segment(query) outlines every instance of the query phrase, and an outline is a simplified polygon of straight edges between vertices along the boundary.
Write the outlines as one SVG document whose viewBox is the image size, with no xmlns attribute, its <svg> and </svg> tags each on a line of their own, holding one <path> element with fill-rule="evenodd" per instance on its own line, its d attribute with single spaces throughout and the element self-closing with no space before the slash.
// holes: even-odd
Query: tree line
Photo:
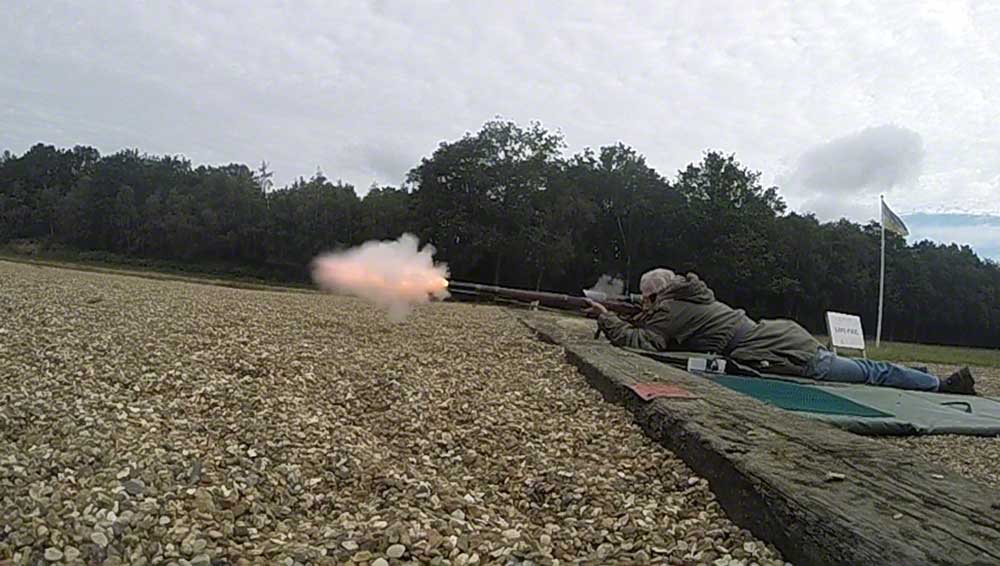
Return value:
<svg viewBox="0 0 1000 566">
<path fill-rule="evenodd" d="M 90 146 L 61 149 L 39 143 L 22 155 L 0 154 L 0 243 L 27 239 L 78 250 L 194 264 L 212 262 L 234 265 L 263 276 L 305 281 L 309 261 L 321 252 L 411 232 L 437 247 L 436 259 L 447 262 L 454 279 L 578 293 L 604 274 L 620 275 L 634 292 L 643 271 L 658 266 L 699 273 L 721 299 L 757 318 L 791 317 L 816 332 L 825 332 L 824 313 L 829 310 L 860 314 L 871 333 L 876 321 L 879 260 L 879 224 L 821 223 L 814 216 L 788 212 L 776 187 L 763 187 L 759 175 L 728 155 L 711 150 L 669 179 L 652 168 L 638 151 L 621 143 L 568 155 L 562 136 L 535 123 L 524 126 L 496 119 L 457 140 L 442 143 L 410 171 L 401 187 L 373 186 L 361 198 L 351 185 L 330 180 L 320 172 L 277 188 L 265 163 L 256 169 L 240 164 L 195 167 L 183 157 L 146 155 L 132 149 L 104 156 Z M 883 335 L 889 339 L 989 347 L 1000 345 L 1000 265 L 980 258 L 968 247 L 920 241 L 911 245 L 887 232 L 887 281 Z"/>
</svg>

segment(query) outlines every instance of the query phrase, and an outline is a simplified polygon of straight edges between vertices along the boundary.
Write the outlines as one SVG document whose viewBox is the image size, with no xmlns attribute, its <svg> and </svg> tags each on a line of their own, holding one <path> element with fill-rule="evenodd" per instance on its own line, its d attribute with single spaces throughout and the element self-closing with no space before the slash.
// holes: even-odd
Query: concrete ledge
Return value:
<svg viewBox="0 0 1000 566">
<path fill-rule="evenodd" d="M 540 338 L 563 347 L 568 358 L 607 399 L 626 406 L 649 436 L 670 449 L 709 482 L 722 507 L 736 523 L 776 546 L 788 560 L 798 565 L 817 564 L 883 565 L 888 564 L 1000 564 L 1000 497 L 985 486 L 917 460 L 905 451 L 772 407 L 688 373 L 593 339 L 593 322 L 545 313 L 524 313 L 519 316 Z M 661 380 L 687 389 L 699 398 L 641 400 L 626 384 Z"/>
</svg>

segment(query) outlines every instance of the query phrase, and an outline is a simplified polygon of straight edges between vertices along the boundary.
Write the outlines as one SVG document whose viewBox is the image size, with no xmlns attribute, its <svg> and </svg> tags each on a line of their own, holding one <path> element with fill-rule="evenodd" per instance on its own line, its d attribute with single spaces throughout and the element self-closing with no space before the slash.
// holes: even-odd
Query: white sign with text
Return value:
<svg viewBox="0 0 1000 566">
<path fill-rule="evenodd" d="M 835 348 L 839 347 L 865 351 L 866 348 L 861 320 L 860 316 L 841 313 L 831 312 L 827 312 L 827 320 L 828 330 L 832 346 Z"/>
</svg>

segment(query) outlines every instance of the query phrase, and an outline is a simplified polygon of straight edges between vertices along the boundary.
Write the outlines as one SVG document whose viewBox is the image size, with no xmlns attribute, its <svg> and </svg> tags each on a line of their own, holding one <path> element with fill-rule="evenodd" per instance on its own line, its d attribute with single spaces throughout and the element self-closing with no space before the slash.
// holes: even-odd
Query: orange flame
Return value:
<svg viewBox="0 0 1000 566">
<path fill-rule="evenodd" d="M 448 288 L 448 281 L 433 270 L 413 269 L 405 265 L 397 270 L 382 270 L 350 258 L 328 258 L 318 263 L 316 276 L 327 283 L 327 287 L 334 287 L 338 290 L 346 291 L 367 289 L 373 292 L 389 294 L 403 298 L 412 299 L 436 295 Z"/>
<path fill-rule="evenodd" d="M 414 305 L 427 302 L 433 298 L 443 299 L 448 296 L 447 266 L 433 263 L 434 248 L 428 245 L 418 250 L 416 237 L 405 234 L 395 241 L 371 241 L 347 251 L 319 256 L 313 263 L 313 279 L 322 290 L 349 294 L 368 299 L 389 310 L 391 316 L 395 319 L 402 319 Z"/>
</svg>

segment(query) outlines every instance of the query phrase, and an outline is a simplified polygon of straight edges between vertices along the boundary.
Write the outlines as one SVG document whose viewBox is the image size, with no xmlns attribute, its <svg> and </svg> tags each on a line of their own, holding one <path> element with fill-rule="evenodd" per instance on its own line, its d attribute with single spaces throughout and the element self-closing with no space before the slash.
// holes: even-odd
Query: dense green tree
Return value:
<svg viewBox="0 0 1000 566">
<path fill-rule="evenodd" d="M 680 173 L 673 186 L 686 200 L 685 235 L 677 242 L 688 255 L 681 264 L 695 269 L 712 283 L 720 297 L 730 300 L 755 312 L 761 312 L 789 283 L 780 269 L 772 242 L 779 238 L 776 219 L 786 208 L 775 187 L 763 188 L 759 182 L 760 174 L 744 167 L 732 157 L 716 152 L 707 152 L 700 163 L 690 165 Z"/>
<path fill-rule="evenodd" d="M 674 221 L 683 211 L 683 200 L 657 172 L 647 165 L 644 157 L 632 148 L 620 144 L 604 147 L 596 154 L 589 149 L 573 157 L 564 169 L 567 182 L 577 187 L 591 203 L 591 212 L 579 243 L 590 248 L 576 247 L 577 255 L 591 259 L 588 278 L 607 273 L 621 277 L 626 283 L 626 291 L 635 291 L 642 271 L 654 264 L 668 262 L 675 258 L 662 256 L 664 249 L 652 250 L 652 236 L 668 241 L 676 238 L 678 225 Z"/>
<path fill-rule="evenodd" d="M 413 195 L 403 189 L 373 185 L 361 200 L 359 218 L 359 239 L 363 241 L 396 239 L 403 233 L 414 230 L 415 222 Z"/>
<path fill-rule="evenodd" d="M 267 256 L 271 260 L 284 265 L 308 263 L 316 255 L 358 243 L 361 235 L 360 202 L 352 186 L 340 183 L 332 184 L 320 171 L 308 181 L 300 179 L 287 188 L 279 189 L 268 195 L 269 213 Z"/>
<path fill-rule="evenodd" d="M 518 251 L 524 247 L 525 228 L 532 220 L 532 206 L 537 192 L 545 190 L 551 174 L 558 166 L 564 143 L 560 134 L 549 132 L 536 122 L 522 129 L 511 121 L 490 121 L 475 135 L 469 134 L 454 143 L 442 143 L 430 158 L 425 158 L 407 177 L 413 187 L 420 232 L 440 249 L 442 257 L 456 264 L 456 272 L 462 276 L 488 277 L 500 283 L 505 261 L 516 262 Z"/>
<path fill-rule="evenodd" d="M 668 180 L 654 170 L 637 150 L 620 143 L 565 157 L 563 137 L 533 122 L 526 127 L 498 119 L 457 140 L 445 142 L 410 171 L 403 188 L 373 185 L 361 199 L 352 186 L 328 180 L 322 173 L 276 188 L 266 161 L 255 170 L 239 164 L 194 167 L 180 156 L 150 156 L 130 149 L 102 157 L 94 148 L 79 146 L 66 150 L 39 143 L 18 157 L 7 150 L 0 155 L 0 242 L 23 239 L 86 251 L 197 264 L 223 263 L 255 273 L 298 279 L 307 278 L 309 262 L 318 254 L 375 239 L 393 239 L 408 231 L 435 245 L 455 278 L 577 293 L 606 273 L 624 278 L 634 293 L 641 273 L 659 265 L 699 273 L 723 299 L 757 317 L 792 317 L 816 332 L 825 332 L 824 312 L 831 310 L 860 314 L 868 334 L 876 332 L 881 227 L 842 221 L 822 224 L 813 215 L 787 214 L 776 187 L 763 187 L 759 175 L 732 157 L 712 150 Z M 1000 265 L 980 258 L 968 247 L 920 242 L 912 244 L 887 233 L 884 338 L 995 347 L 1000 343 Z"/>
</svg>

